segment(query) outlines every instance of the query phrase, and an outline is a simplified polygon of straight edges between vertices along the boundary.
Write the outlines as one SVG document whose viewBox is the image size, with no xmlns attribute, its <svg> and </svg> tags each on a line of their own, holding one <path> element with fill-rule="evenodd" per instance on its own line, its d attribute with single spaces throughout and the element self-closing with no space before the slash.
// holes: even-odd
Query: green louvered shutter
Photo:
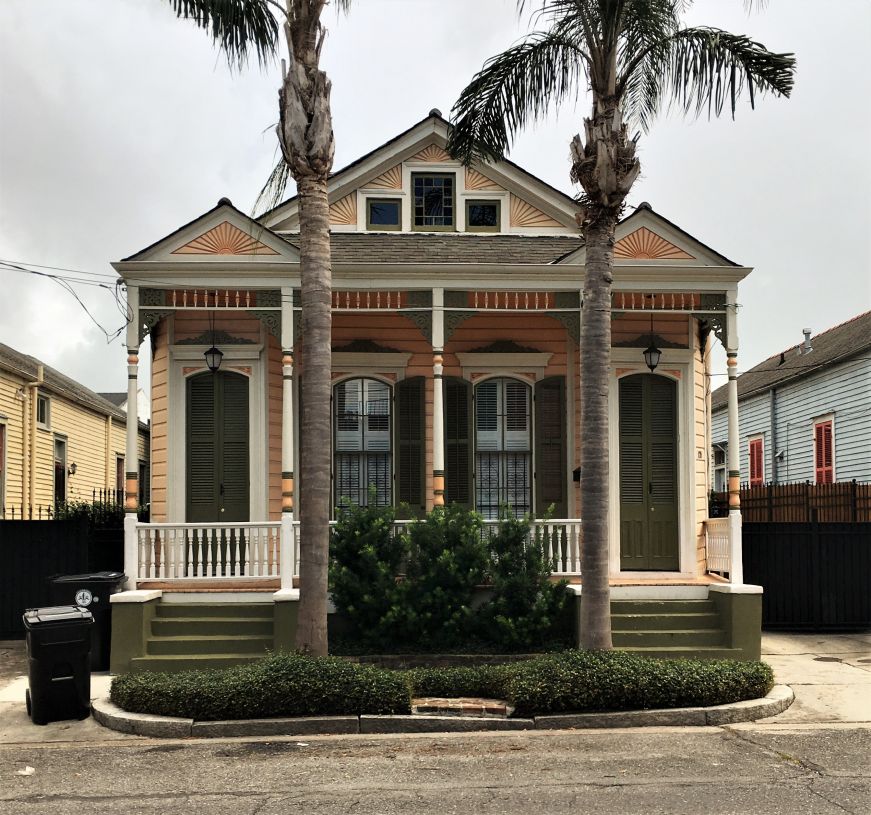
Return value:
<svg viewBox="0 0 871 815">
<path fill-rule="evenodd" d="M 397 500 L 399 504 L 408 504 L 412 515 L 419 516 L 425 513 L 425 416 L 424 412 L 425 384 L 424 377 L 414 377 L 397 382 L 395 389 L 396 406 L 395 413 Z"/>
<path fill-rule="evenodd" d="M 219 495 L 223 510 L 220 520 L 228 522 L 249 520 L 249 411 L 248 378 L 242 375 L 226 372 L 219 383 L 223 390 L 222 399 L 219 403 L 221 407 L 221 443 L 219 447 L 221 455 L 221 479 L 219 487 L 223 486 L 223 496 Z"/>
<path fill-rule="evenodd" d="M 456 503 L 471 508 L 472 504 L 472 438 L 471 434 L 472 422 L 471 412 L 472 408 L 471 383 L 461 379 L 446 377 L 444 382 L 445 450 L 445 503 Z"/>
<path fill-rule="evenodd" d="M 543 517 L 553 504 L 552 518 L 567 518 L 566 470 L 565 377 L 555 376 L 537 382 L 535 388 L 535 438 L 534 442 L 536 498 L 535 511 L 536 517 Z"/>
</svg>

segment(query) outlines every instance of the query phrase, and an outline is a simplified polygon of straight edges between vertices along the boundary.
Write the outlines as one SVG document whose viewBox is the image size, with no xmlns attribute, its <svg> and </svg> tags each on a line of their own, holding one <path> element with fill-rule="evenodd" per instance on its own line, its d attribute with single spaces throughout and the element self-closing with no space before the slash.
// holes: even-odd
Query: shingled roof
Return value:
<svg viewBox="0 0 871 815">
<path fill-rule="evenodd" d="M 0 367 L 19 375 L 30 381 L 36 381 L 38 365 L 42 364 L 44 369 L 44 384 L 39 387 L 42 390 L 64 396 L 75 402 L 99 413 L 126 422 L 127 414 L 110 401 L 34 357 L 22 353 L 0 342 Z"/>
<path fill-rule="evenodd" d="M 461 234 L 401 233 L 337 233 L 331 233 L 331 255 L 333 263 L 482 263 L 505 264 L 549 264 L 582 246 L 583 242 L 580 236 L 546 236 Z M 300 248 L 298 233 L 283 233 L 282 237 L 296 248 Z"/>
<path fill-rule="evenodd" d="M 821 369 L 854 356 L 871 348 L 871 310 L 811 338 L 812 351 L 808 354 L 798 354 L 801 343 L 771 357 L 740 375 L 737 380 L 739 400 L 767 391 L 774 387 L 809 375 Z M 723 385 L 712 393 L 712 409 L 716 410 L 727 406 L 727 386 Z"/>
</svg>

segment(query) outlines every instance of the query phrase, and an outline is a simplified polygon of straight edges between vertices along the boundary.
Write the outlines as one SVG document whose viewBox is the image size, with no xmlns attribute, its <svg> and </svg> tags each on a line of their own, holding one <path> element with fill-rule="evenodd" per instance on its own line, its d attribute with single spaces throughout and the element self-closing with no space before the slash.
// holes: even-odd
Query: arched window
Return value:
<svg viewBox="0 0 871 815">
<path fill-rule="evenodd" d="M 501 506 L 508 506 L 515 515 L 530 513 L 532 507 L 531 462 L 532 439 L 531 428 L 531 388 L 523 382 L 507 378 L 494 378 L 481 383 L 475 387 L 475 477 L 476 509 L 487 519 L 497 518 Z"/>
<path fill-rule="evenodd" d="M 391 388 L 382 381 L 364 378 L 341 381 L 334 389 L 334 497 L 337 506 L 346 501 L 358 506 L 367 506 L 372 503 L 371 492 L 376 506 L 387 506 L 392 503 L 391 484 L 392 465 L 391 460 Z"/>
</svg>

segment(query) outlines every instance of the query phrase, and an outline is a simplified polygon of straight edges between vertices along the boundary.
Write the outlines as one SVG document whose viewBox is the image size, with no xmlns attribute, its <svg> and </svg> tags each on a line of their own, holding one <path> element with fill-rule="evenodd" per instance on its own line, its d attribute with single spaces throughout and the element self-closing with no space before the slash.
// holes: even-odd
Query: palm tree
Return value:
<svg viewBox="0 0 871 815">
<path fill-rule="evenodd" d="M 318 65 L 325 32 L 319 18 L 328 0 L 170 0 L 177 16 L 190 19 L 211 35 L 215 43 L 225 52 L 232 65 L 243 66 L 253 51 L 262 65 L 278 52 L 279 21 L 274 14 L 282 18 L 289 61 L 279 94 L 279 122 L 276 129 L 284 158 L 268 183 L 282 187 L 288 173 L 296 180 L 299 198 L 302 328 L 305 339 L 305 398 L 301 410 L 300 491 L 300 600 L 296 638 L 297 647 L 317 655 L 327 654 L 327 591 L 330 500 L 331 440 L 330 413 L 331 361 L 331 264 L 327 183 L 335 154 L 330 105 L 330 81 Z M 336 0 L 340 9 L 345 10 L 351 0 Z"/>
<path fill-rule="evenodd" d="M 571 179 L 582 187 L 577 218 L 586 247 L 581 344 L 581 493 L 584 540 L 582 562 L 581 646 L 590 649 L 612 648 L 608 572 L 608 380 L 610 368 L 611 291 L 615 229 L 641 165 L 635 153 L 638 136 L 629 136 L 630 124 L 647 131 L 654 115 L 667 103 L 675 104 L 685 113 L 719 115 L 728 104 L 734 117 L 738 97 L 746 91 L 753 106 L 756 94 L 768 92 L 788 97 L 793 85 L 794 55 L 773 53 L 747 37 L 708 27 L 681 28 L 681 16 L 692 0 L 542 0 L 536 16 L 546 27 L 488 61 L 462 92 L 453 109 L 454 126 L 448 150 L 463 161 L 502 158 L 515 135 L 529 122 L 542 118 L 552 104 L 576 98 L 585 85 L 593 99 L 590 117 L 584 119 L 584 136 L 576 135 L 571 142 Z"/>
</svg>

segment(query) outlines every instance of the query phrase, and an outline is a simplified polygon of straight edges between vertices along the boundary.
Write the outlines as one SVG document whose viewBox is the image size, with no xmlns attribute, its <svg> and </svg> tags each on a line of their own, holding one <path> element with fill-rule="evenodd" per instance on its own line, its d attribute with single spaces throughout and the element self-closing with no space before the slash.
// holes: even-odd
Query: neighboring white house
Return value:
<svg viewBox="0 0 871 815">
<path fill-rule="evenodd" d="M 137 390 L 137 414 L 140 421 L 147 424 L 150 423 L 151 413 L 151 404 L 150 399 L 142 387 Z M 115 405 L 122 411 L 127 412 L 128 394 L 125 392 L 105 392 L 98 394 Z"/>
<path fill-rule="evenodd" d="M 775 355 L 738 377 L 741 474 L 751 485 L 805 481 L 816 483 L 830 483 L 838 481 L 871 481 L 871 315 L 869 311 L 813 337 L 806 328 L 804 342 Z M 712 394 L 712 455 L 715 491 L 721 492 L 726 490 L 727 387 L 723 386 Z"/>
</svg>

